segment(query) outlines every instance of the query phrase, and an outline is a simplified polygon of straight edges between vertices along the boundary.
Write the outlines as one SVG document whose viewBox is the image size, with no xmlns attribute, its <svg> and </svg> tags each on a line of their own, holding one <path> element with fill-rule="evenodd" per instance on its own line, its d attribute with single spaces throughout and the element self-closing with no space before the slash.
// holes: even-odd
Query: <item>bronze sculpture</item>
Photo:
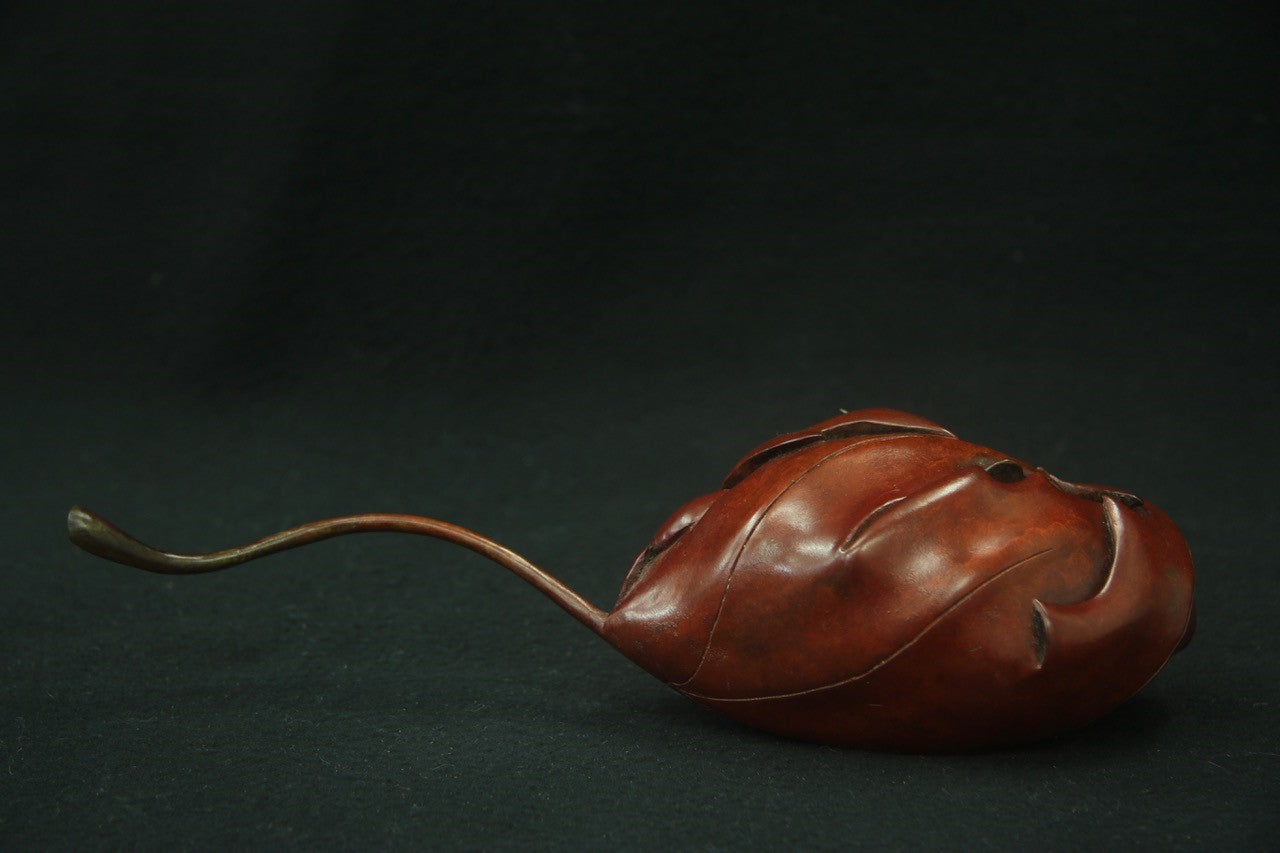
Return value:
<svg viewBox="0 0 1280 853">
<path fill-rule="evenodd" d="M 613 610 L 606 614 L 516 553 L 469 530 L 424 517 L 387 514 L 352 516 L 302 525 L 236 549 L 196 556 L 162 553 L 142 544 L 92 513 L 73 507 L 67 519 L 71 540 L 90 553 L 150 571 L 181 574 L 211 571 L 332 536 L 369 531 L 411 532 L 446 539 L 487 556 L 526 580 L 636 663 L 687 697 L 759 728 L 797 738 L 869 748 L 921 751 L 971 749 L 1020 743 L 1055 734 L 1102 715 L 1136 693 L 1190 637 L 1194 627 L 1192 562 L 1183 538 L 1164 513 L 1127 492 L 1067 482 L 989 449 L 962 441 L 932 421 L 883 409 L 851 412 L 762 444 L 738 463 L 719 490 L 691 501 L 672 515 L 631 566 Z"/>
</svg>

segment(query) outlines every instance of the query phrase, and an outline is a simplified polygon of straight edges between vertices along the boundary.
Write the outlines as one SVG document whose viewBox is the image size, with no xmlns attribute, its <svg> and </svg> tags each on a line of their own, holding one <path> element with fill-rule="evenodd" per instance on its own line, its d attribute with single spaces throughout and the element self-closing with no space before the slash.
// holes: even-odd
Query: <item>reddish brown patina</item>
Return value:
<svg viewBox="0 0 1280 853">
<path fill-rule="evenodd" d="M 237 549 L 197 557 L 157 552 L 85 510 L 73 509 L 68 521 L 73 541 L 95 554 L 153 571 L 185 573 L 215 570 L 269 553 L 346 533 L 383 530 L 419 533 L 449 539 L 488 556 L 532 583 L 641 667 L 697 702 L 764 730 L 827 743 L 900 750 L 955 750 L 1015 744 L 1062 732 L 1105 713 L 1138 691 L 1189 638 L 1193 622 L 1191 558 L 1182 537 L 1164 513 L 1125 492 L 1067 482 L 985 447 L 967 443 L 930 421 L 891 410 L 861 410 L 773 440 L 755 449 L 734 468 L 720 490 L 688 502 L 670 518 L 630 568 L 614 610 L 607 615 L 510 550 L 463 528 L 411 515 L 364 515 L 303 525 Z"/>
</svg>

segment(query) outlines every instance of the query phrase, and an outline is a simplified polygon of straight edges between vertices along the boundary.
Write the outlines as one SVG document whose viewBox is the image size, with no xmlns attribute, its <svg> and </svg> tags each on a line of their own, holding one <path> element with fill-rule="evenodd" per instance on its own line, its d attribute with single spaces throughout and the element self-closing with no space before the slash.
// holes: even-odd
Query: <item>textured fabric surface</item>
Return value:
<svg viewBox="0 0 1280 853">
<path fill-rule="evenodd" d="M 840 848 L 849 846 L 1262 848 L 1275 846 L 1280 770 L 1275 623 L 1275 302 L 1264 294 L 1279 269 L 1275 11 L 1235 4 L 1164 4 L 1148 9 L 787 4 L 743 6 L 598 4 L 114 3 L 87 8 L 15 1 L 0 15 L 0 378 L 6 403 L 0 455 L 0 846 L 10 849 L 415 847 Z M 339 539 L 208 577 L 167 578 L 106 564 L 66 544 L 62 517 L 78 501 L 154 544 L 184 551 L 227 547 L 302 521 L 359 511 L 415 512 L 461 523 L 507 544 L 607 608 L 631 560 L 670 511 L 716 486 L 738 456 L 770 436 L 868 405 L 902 408 L 1072 479 L 1124 487 L 1163 507 L 1183 529 L 1196 559 L 1199 636 L 1135 700 L 1073 736 L 1018 750 L 967 756 L 895 756 L 797 744 L 740 728 L 669 692 L 503 570 L 447 544 L 384 535 Z"/>
</svg>

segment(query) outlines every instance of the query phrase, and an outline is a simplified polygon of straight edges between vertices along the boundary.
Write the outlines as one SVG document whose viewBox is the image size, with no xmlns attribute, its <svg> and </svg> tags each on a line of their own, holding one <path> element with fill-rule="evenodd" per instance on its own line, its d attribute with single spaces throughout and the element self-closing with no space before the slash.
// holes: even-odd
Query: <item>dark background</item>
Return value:
<svg viewBox="0 0 1280 853">
<path fill-rule="evenodd" d="M 1276 655 L 1276 310 L 1280 69 L 1275 6 L 1227 3 L 963 5 L 844 4 L 118 3 L 66 7 L 27 0 L 0 8 L 0 367 L 5 405 L 0 611 L 0 843 L 9 847 L 541 846 L 638 847 L 840 846 L 1272 848 L 1277 844 L 1280 760 Z M 713 487 L 741 453 L 768 436 L 866 405 L 905 408 L 1070 478 L 1124 486 L 1166 509 L 1183 527 L 1197 560 L 1198 638 L 1145 691 L 1106 719 L 1056 742 L 979 756 L 900 756 L 823 748 L 760 735 L 701 711 L 640 672 L 527 587 L 474 555 L 441 543 L 389 536 L 340 539 L 224 574 L 172 579 L 113 566 L 71 549 L 61 527 L 68 504 L 82 502 L 159 545 L 191 551 L 225 547 L 304 520 L 360 511 L 410 511 L 460 522 L 503 541 L 607 607 L 631 558 L 673 507 Z"/>
</svg>

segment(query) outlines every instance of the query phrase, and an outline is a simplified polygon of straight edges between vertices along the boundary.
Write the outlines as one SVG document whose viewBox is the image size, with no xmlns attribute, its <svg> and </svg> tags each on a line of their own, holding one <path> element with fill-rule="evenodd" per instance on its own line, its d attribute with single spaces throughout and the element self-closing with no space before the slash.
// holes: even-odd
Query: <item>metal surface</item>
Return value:
<svg viewBox="0 0 1280 853">
<path fill-rule="evenodd" d="M 922 751 L 994 747 L 1047 737 L 1101 716 L 1137 692 L 1192 635 L 1192 561 L 1180 533 L 1161 511 L 1126 491 L 1064 481 L 993 450 L 963 441 L 930 421 L 892 410 L 862 410 L 768 441 L 745 456 L 719 489 L 678 509 L 637 557 L 608 615 L 509 549 L 466 529 L 432 519 L 403 515 L 360 515 L 301 525 L 239 548 L 203 555 L 166 554 L 144 545 L 90 512 L 74 507 L 67 520 L 72 541 L 93 554 L 150 571 L 183 574 L 217 570 L 303 544 L 353 532 L 406 532 L 446 539 L 484 555 L 522 577 L 650 673 L 700 704 L 762 729 L 797 738 L 870 748 Z"/>
</svg>

